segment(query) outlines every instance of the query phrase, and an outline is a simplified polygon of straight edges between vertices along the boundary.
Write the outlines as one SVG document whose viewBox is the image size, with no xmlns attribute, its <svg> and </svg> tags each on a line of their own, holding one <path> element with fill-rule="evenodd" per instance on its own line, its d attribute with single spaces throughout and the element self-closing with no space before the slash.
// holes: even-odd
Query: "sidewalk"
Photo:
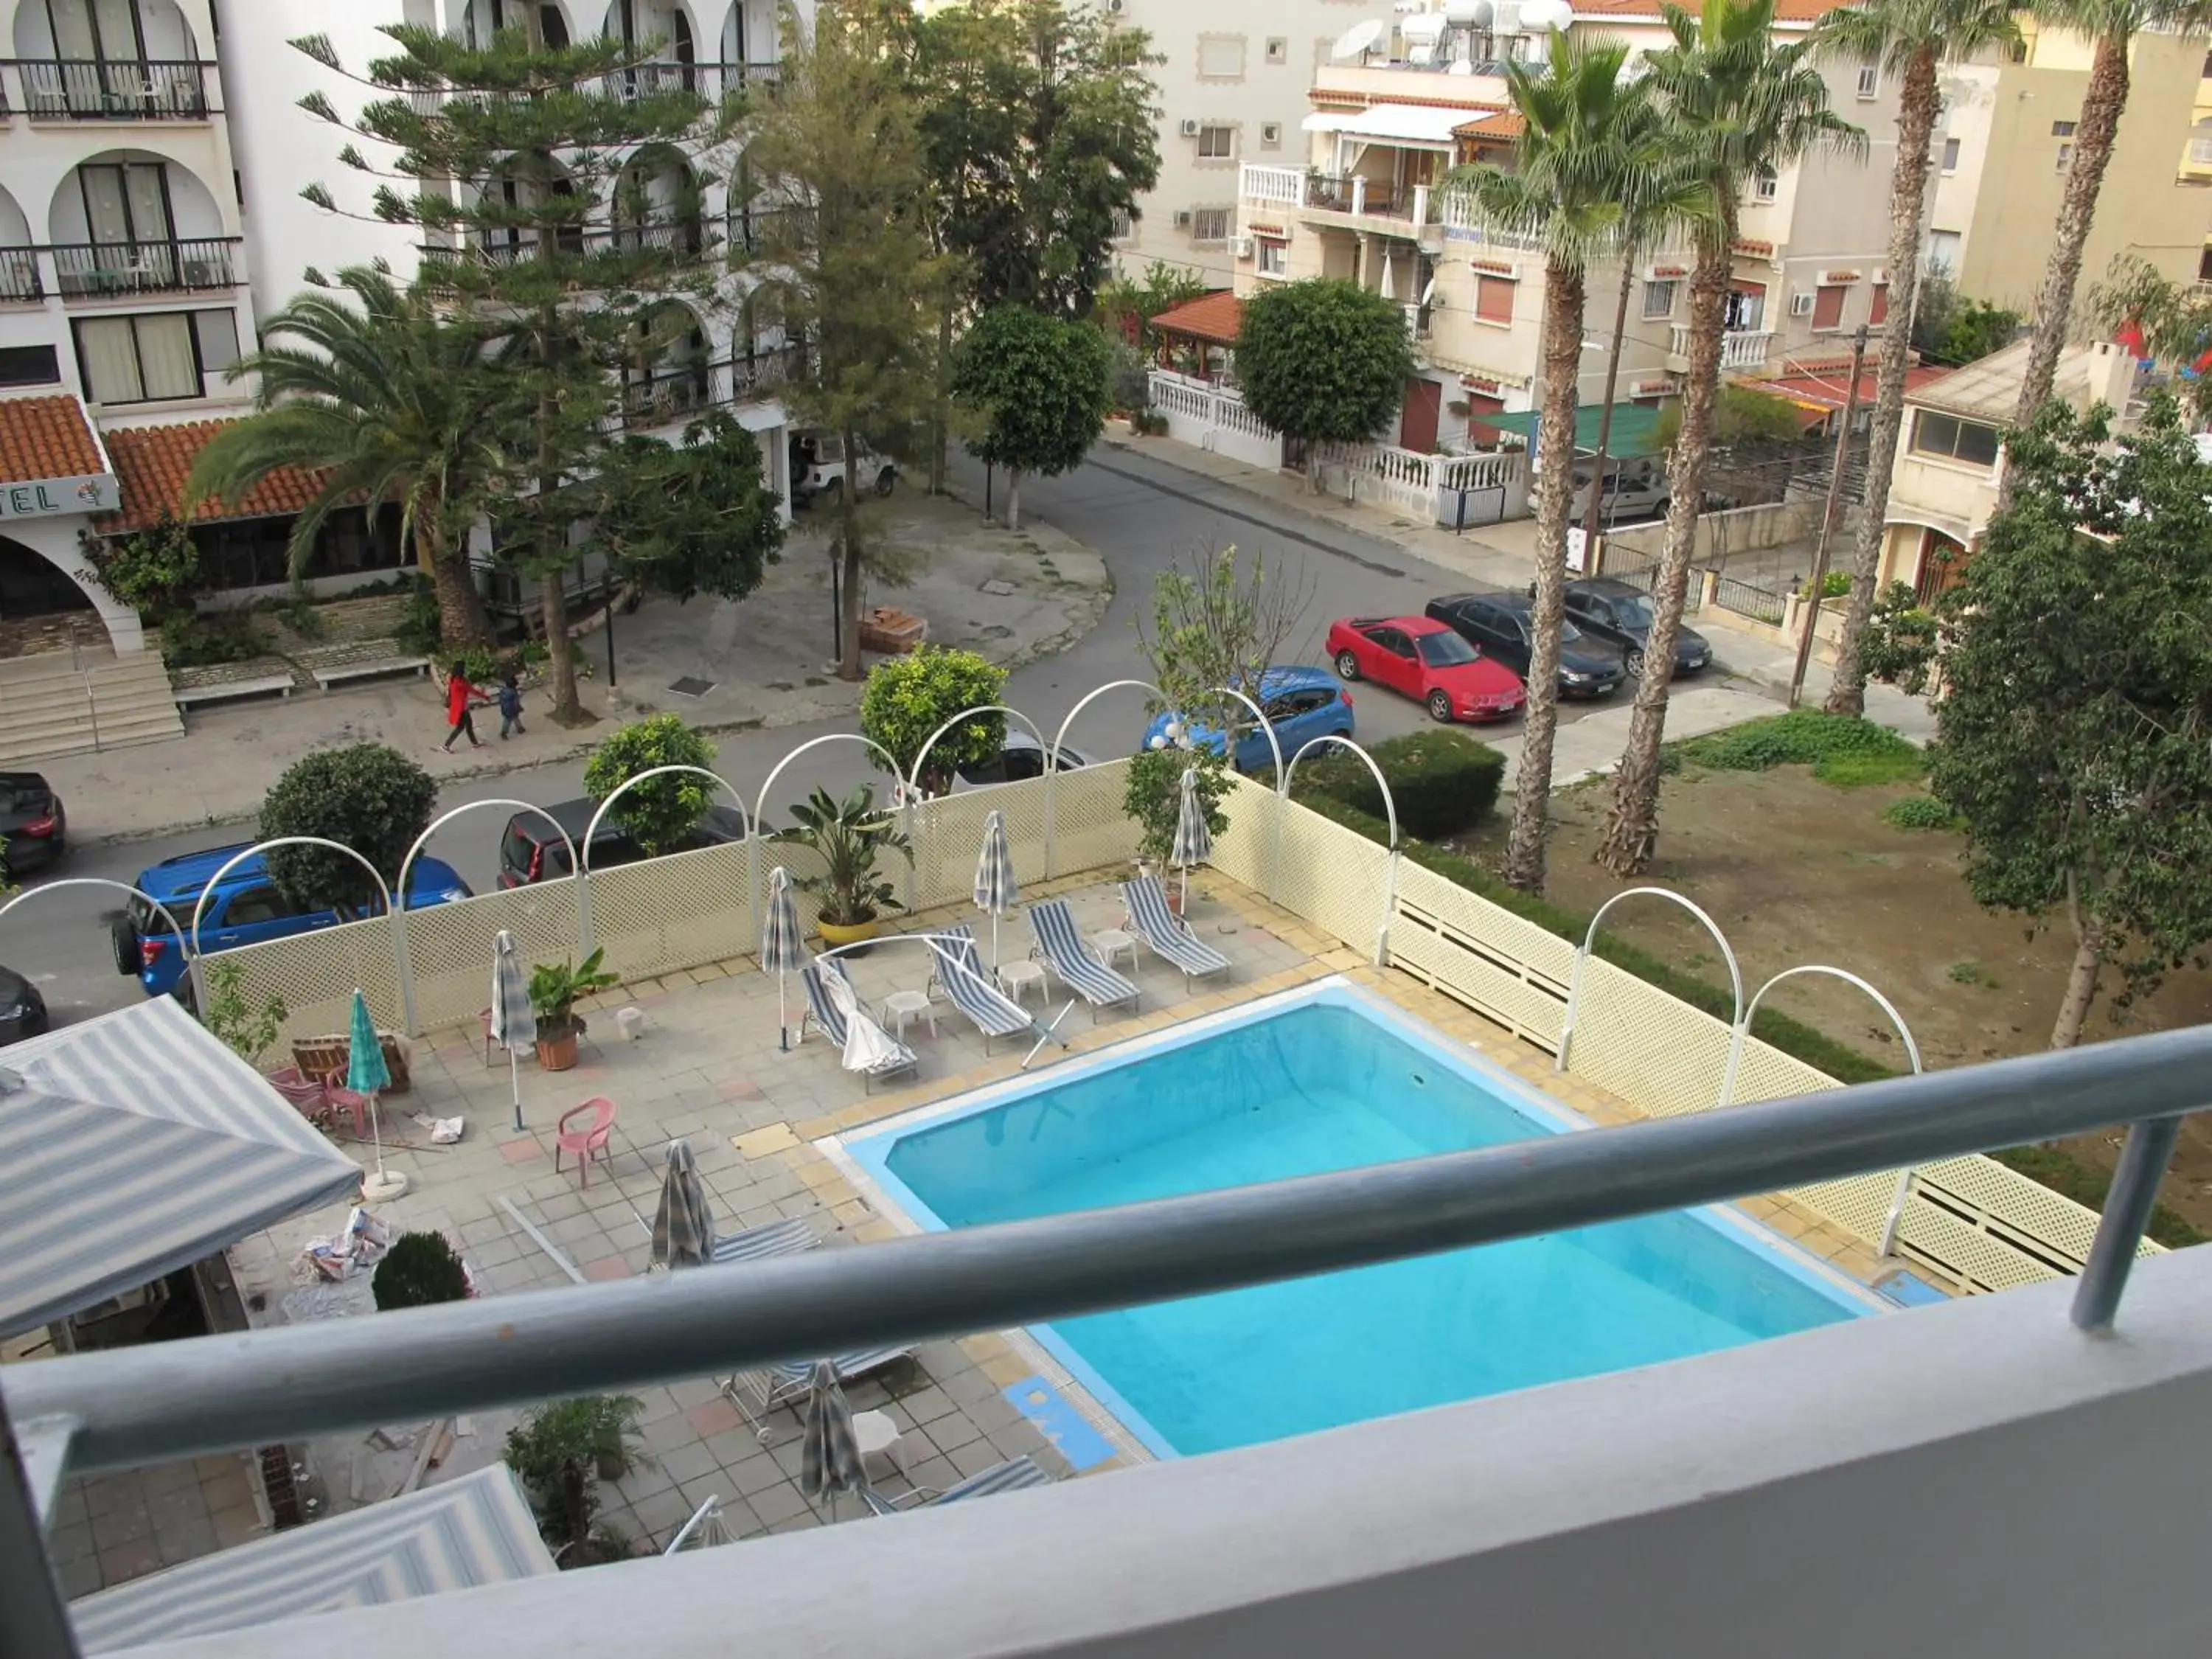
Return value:
<svg viewBox="0 0 2212 1659">
<path fill-rule="evenodd" d="M 653 600 L 613 623 L 617 689 L 607 686 L 607 635 L 595 631 L 577 641 L 582 701 L 596 721 L 570 732 L 546 719 L 544 693 L 529 694 L 526 735 L 501 743 L 495 710 L 477 715 L 483 748 L 443 755 L 443 702 L 432 683 L 417 678 L 192 712 L 181 740 L 41 762 L 39 768 L 70 805 L 73 844 L 91 845 L 252 818 L 275 779 L 304 754 L 338 744 L 384 741 L 419 760 L 441 784 L 579 757 L 623 720 L 672 711 L 710 733 L 849 717 L 858 707 L 860 687 L 835 678 L 826 514 L 801 515 L 762 587 L 743 602 Z M 882 534 L 916 567 L 910 586 L 872 585 L 870 598 L 926 617 L 932 642 L 969 647 L 1010 668 L 1066 647 L 1095 628 L 1112 594 L 1104 561 L 1072 538 L 1041 524 L 1010 535 L 957 501 L 902 492 L 886 507 Z"/>
</svg>

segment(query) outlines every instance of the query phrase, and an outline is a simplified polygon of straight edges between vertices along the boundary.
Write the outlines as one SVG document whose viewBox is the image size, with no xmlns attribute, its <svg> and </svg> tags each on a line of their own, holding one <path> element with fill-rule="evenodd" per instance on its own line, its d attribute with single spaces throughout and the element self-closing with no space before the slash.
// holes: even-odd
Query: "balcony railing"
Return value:
<svg viewBox="0 0 2212 1659">
<path fill-rule="evenodd" d="M 1724 370 L 1753 370 L 1764 366 L 1773 331 L 1761 330 L 1729 330 L 1723 335 L 1721 366 Z M 1691 331 L 1687 325 L 1670 325 L 1669 356 L 1687 356 Z"/>
<path fill-rule="evenodd" d="M 0 249 L 0 301 L 31 301 L 42 299 L 44 291 L 35 251 L 27 248 Z"/>
<path fill-rule="evenodd" d="M 1308 176 L 1304 169 L 1247 163 L 1240 168 L 1239 194 L 1244 200 L 1296 207 L 1306 205 Z"/>
<path fill-rule="evenodd" d="M 561 255 L 574 258 L 612 252 L 634 252 L 653 249 L 699 257 L 708 251 L 703 219 L 686 219 L 641 224 L 562 227 L 554 233 L 556 248 Z M 517 229 L 510 233 L 478 233 L 459 246 L 425 244 L 418 248 L 426 264 L 466 262 L 507 267 L 538 258 L 539 246 L 536 230 Z"/>
<path fill-rule="evenodd" d="M 33 119 L 144 120 L 205 120 L 210 114 L 204 70 L 210 66 L 196 61 L 58 59 L 18 61 L 28 112 Z"/>
<path fill-rule="evenodd" d="M 665 368 L 626 380 L 623 397 L 623 425 L 629 429 L 649 428 L 664 425 L 706 409 L 713 400 L 713 366 L 703 362 Z"/>
<path fill-rule="evenodd" d="M 234 252 L 241 239 L 219 238 L 152 241 L 55 245 L 48 249 L 55 262 L 58 289 L 65 298 L 131 296 L 146 294 L 204 291 L 233 287 L 237 280 Z"/>
<path fill-rule="evenodd" d="M 1472 241 L 1480 245 L 1517 251 L 1540 251 L 1543 246 L 1541 236 L 1534 232 L 1500 226 L 1486 216 L 1470 196 L 1462 191 L 1451 190 L 1441 193 L 1437 216 L 1455 241 Z"/>
<path fill-rule="evenodd" d="M 780 81 L 780 64 L 774 62 L 755 63 L 724 62 L 711 66 L 718 74 L 721 88 L 725 95 L 738 93 L 751 88 L 774 88 Z"/>
</svg>

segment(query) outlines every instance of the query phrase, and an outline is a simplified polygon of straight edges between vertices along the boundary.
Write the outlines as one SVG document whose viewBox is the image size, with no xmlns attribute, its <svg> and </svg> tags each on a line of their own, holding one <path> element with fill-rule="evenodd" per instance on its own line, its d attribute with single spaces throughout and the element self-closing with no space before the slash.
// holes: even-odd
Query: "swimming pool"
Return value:
<svg viewBox="0 0 2212 1659">
<path fill-rule="evenodd" d="M 1398 1412 L 1705 1352 L 1843 1320 L 1877 1309 L 1872 1295 L 1735 1211 L 1716 1208 L 1627 1221 L 1057 1322 L 1032 1332 L 1154 1455 L 1188 1455 L 1266 1441 Z M 1323 981 L 896 1119 L 841 1146 L 892 1203 L 927 1230 L 979 1225 L 1491 1146 L 1580 1127 L 1580 1120 L 1375 997 L 1341 981 Z"/>
</svg>

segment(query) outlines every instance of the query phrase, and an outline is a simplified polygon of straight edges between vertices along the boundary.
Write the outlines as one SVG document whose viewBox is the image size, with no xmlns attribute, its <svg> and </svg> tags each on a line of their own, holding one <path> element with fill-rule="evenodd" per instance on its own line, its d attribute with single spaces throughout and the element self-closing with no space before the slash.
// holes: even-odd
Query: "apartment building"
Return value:
<svg viewBox="0 0 2212 1659">
<path fill-rule="evenodd" d="M 0 623 L 88 611 L 119 654 L 143 649 L 138 621 L 88 577 L 78 538 L 137 530 L 171 509 L 200 446 L 251 407 L 253 386 L 226 377 L 267 317 L 306 286 L 308 274 L 381 258 L 404 279 L 426 258 L 502 258 L 500 246 L 434 246 L 419 229 L 380 222 L 370 210 L 376 179 L 338 163 L 349 135 L 298 107 L 302 95 L 320 91 L 342 114 L 358 107 L 370 89 L 292 48 L 291 38 L 323 33 L 355 75 L 392 47 L 380 26 L 405 21 L 479 40 L 520 20 L 519 0 L 15 0 L 12 58 L 0 74 Z M 726 406 L 761 445 L 770 479 L 788 496 L 787 417 L 776 391 L 798 362 L 796 343 L 748 311 L 735 283 L 684 319 L 654 332 L 628 373 L 619 418 L 628 430 L 671 436 L 702 408 Z M 780 48 L 772 0 L 538 0 L 541 27 L 554 42 L 602 34 L 659 42 L 655 61 L 627 78 L 672 77 L 711 96 L 772 79 Z M 689 161 L 669 153 L 629 158 L 640 190 L 616 191 L 629 216 L 585 234 L 676 238 L 706 258 L 751 240 L 758 210 L 743 191 L 686 189 Z M 285 583 L 283 547 L 307 481 L 279 478 L 243 503 L 204 506 L 192 526 L 220 586 L 248 593 Z M 395 525 L 340 514 L 310 567 L 311 580 L 332 589 L 392 574 L 406 562 Z M 301 198 L 311 183 L 330 187 L 336 213 Z"/>
<path fill-rule="evenodd" d="M 1526 429 L 1537 403 L 1544 281 L 1543 256 L 1528 239 L 1488 223 L 1441 185 L 1452 166 L 1480 161 L 1510 165 L 1521 121 L 1509 108 L 1504 64 L 1540 58 L 1556 28 L 1616 37 L 1640 53 L 1667 43 L 1656 0 L 1587 0 L 1570 14 L 1563 0 L 1455 0 L 1443 8 L 1378 18 L 1316 70 L 1298 151 L 1277 163 L 1249 162 L 1240 170 L 1237 225 L 1231 247 L 1238 292 L 1315 275 L 1354 279 L 1403 305 L 1419 363 L 1395 437 L 1407 449 L 1481 447 L 1500 431 L 1483 416 L 1506 416 L 1503 430 Z M 1741 204 L 1723 368 L 1731 374 L 1774 373 L 1837 356 L 1862 322 L 1880 327 L 1886 319 L 1888 153 L 1893 143 L 1896 91 L 1878 65 L 1826 64 L 1833 106 L 1869 133 L 1866 160 L 1820 152 L 1753 184 Z M 1618 393 L 1624 402 L 1654 404 L 1671 393 L 1686 362 L 1688 249 L 1639 250 L 1636 261 Z M 1602 263 L 1589 272 L 1585 337 L 1609 340 L 1620 272 Z M 1829 6 L 1827 0 L 1784 0 L 1779 28 L 1801 36 Z M 1606 352 L 1586 352 L 1577 392 L 1585 404 L 1602 398 Z"/>
</svg>

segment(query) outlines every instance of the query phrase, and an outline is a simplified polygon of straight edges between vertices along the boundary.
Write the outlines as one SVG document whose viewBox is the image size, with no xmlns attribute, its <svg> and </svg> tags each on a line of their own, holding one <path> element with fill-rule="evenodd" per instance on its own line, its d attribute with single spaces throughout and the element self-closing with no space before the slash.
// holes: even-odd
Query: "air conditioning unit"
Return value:
<svg viewBox="0 0 2212 1659">
<path fill-rule="evenodd" d="M 1872 275 L 1872 284 L 1876 287 L 1887 287 L 1889 283 L 1889 274 L 1886 269 L 1876 269 Z"/>
<path fill-rule="evenodd" d="M 1106 0 L 1105 9 L 1109 15 L 1118 15 L 1124 10 L 1125 0 Z"/>
<path fill-rule="evenodd" d="M 1254 257 L 1255 245 L 1255 239 L 1249 235 L 1240 235 L 1232 238 L 1230 245 L 1233 257 L 1239 259 L 1246 259 Z"/>
<path fill-rule="evenodd" d="M 1789 313 L 1794 318 L 1806 317 L 1813 313 L 1816 300 L 1815 295 L 1810 290 L 1792 295 Z"/>
<path fill-rule="evenodd" d="M 1202 125 L 1198 119 L 1186 118 L 1180 122 L 1180 135 L 1188 138 L 1194 138 L 1199 136 Z"/>
<path fill-rule="evenodd" d="M 1176 229 L 1188 229 L 1192 226 L 1193 214 L 1191 210 L 1176 210 L 1173 216 L 1173 228 Z"/>
</svg>

